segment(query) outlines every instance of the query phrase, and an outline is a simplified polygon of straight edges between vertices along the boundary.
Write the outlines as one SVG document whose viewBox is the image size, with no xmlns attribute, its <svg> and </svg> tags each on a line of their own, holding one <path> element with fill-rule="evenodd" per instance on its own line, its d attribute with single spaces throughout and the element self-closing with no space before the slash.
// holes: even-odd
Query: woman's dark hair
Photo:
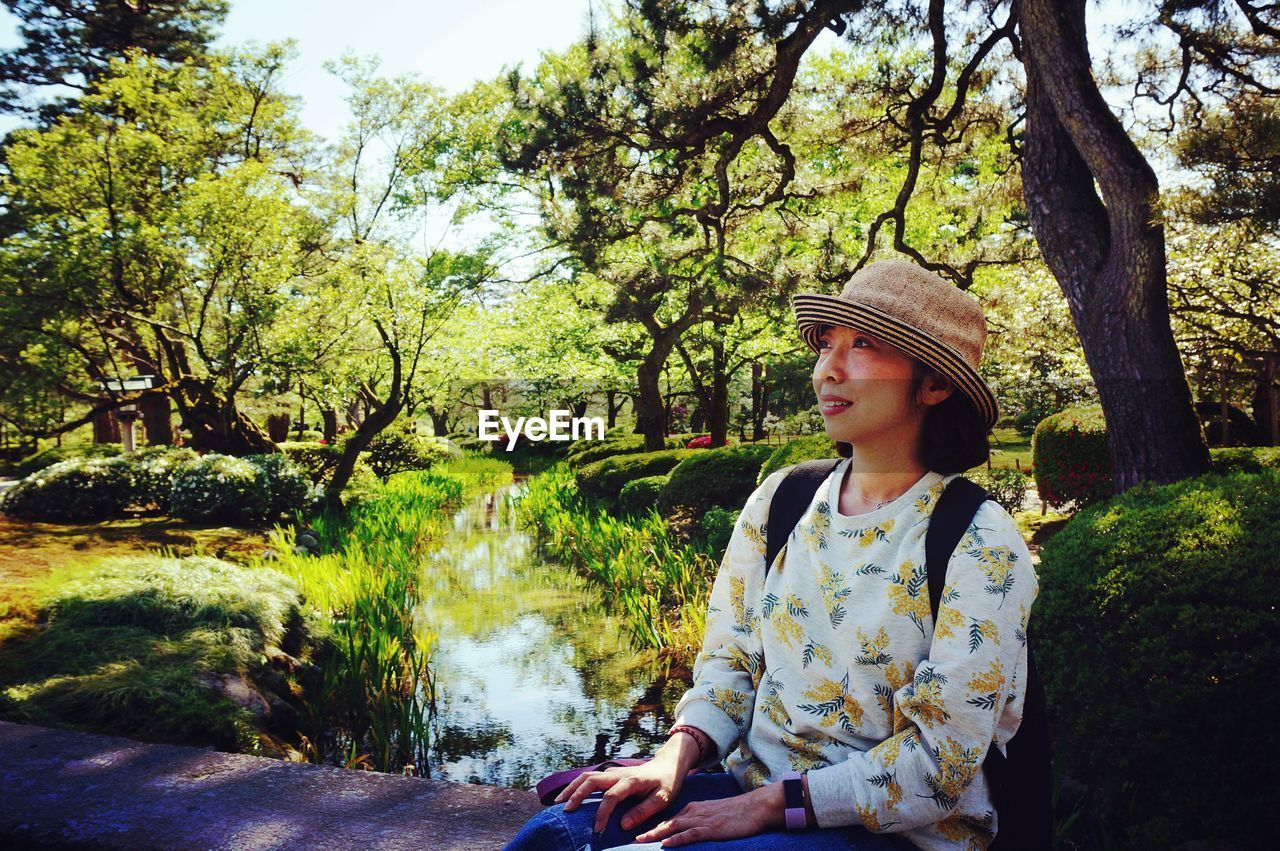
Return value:
<svg viewBox="0 0 1280 851">
<path fill-rule="evenodd" d="M 969 399 L 956 388 L 943 402 L 927 407 L 922 425 L 919 452 L 922 463 L 930 470 L 945 475 L 963 472 L 986 463 L 990 457 L 988 432 L 982 417 Z M 913 364 L 913 372 L 910 391 L 912 397 L 917 398 L 926 377 L 935 371 L 917 360 Z M 837 452 L 842 457 L 849 457 L 852 448 L 846 443 L 837 443 Z"/>
</svg>

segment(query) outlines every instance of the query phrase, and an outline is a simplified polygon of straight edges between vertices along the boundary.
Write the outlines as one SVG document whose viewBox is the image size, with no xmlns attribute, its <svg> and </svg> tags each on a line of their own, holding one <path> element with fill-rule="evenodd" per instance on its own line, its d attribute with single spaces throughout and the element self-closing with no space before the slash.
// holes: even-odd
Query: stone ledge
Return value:
<svg viewBox="0 0 1280 851">
<path fill-rule="evenodd" d="M 147 744 L 119 738 L 0 722 L 0 846 L 57 848 L 238 849 L 319 848 L 330 849 L 499 849 L 540 806 L 530 792 L 308 765 L 178 746 Z"/>
</svg>

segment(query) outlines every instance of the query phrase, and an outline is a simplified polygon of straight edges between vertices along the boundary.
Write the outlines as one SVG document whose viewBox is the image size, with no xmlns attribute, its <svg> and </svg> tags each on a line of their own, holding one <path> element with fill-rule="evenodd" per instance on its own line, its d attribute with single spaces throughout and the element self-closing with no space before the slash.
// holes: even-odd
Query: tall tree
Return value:
<svg viewBox="0 0 1280 851">
<path fill-rule="evenodd" d="M 156 375 L 159 387 L 144 396 L 172 401 L 197 447 L 236 454 L 274 449 L 270 441 L 236 406 L 236 394 L 271 359 L 271 327 L 293 298 L 294 282 L 308 264 L 317 241 L 316 221 L 289 200 L 308 145 L 289 104 L 274 88 L 288 56 L 280 47 L 212 61 L 204 66 L 162 64 L 136 54 L 113 63 L 76 110 L 43 129 L 17 130 L 7 151 L 5 239 L 0 257 L 0 308 L 12 321 L 5 329 L 24 346 L 3 367 L 25 373 L 44 365 L 76 363 L 73 372 L 41 376 L 81 406 L 78 414 L 40 433 L 66 431 L 139 397 L 108 390 L 106 381 L 136 372 Z M 4 416 L 20 423 L 25 412 L 6 408 Z"/>
<path fill-rule="evenodd" d="M 109 70 L 112 61 L 123 59 L 131 51 L 162 61 L 182 62 L 205 57 L 229 8 L 226 0 L 40 0 L 3 0 L 4 5 L 18 21 L 22 44 L 0 55 L 0 112 L 41 112 L 47 121 L 66 109 L 75 100 L 62 95 L 40 109 L 39 98 L 33 101 L 32 94 L 71 90 L 82 96 Z"/>
</svg>

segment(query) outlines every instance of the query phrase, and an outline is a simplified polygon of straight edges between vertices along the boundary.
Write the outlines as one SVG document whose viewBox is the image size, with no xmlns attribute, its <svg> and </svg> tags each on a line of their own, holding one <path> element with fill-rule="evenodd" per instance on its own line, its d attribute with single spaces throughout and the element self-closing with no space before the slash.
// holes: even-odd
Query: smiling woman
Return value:
<svg viewBox="0 0 1280 851">
<path fill-rule="evenodd" d="M 846 460 L 823 465 L 822 472 L 781 470 L 764 479 L 739 516 L 708 605 L 704 643 L 667 742 L 646 765 L 580 774 L 514 841 L 509 849 L 611 848 L 637 842 L 710 849 L 819 848 L 859 849 L 984 847 L 1020 813 L 997 809 L 984 763 L 1019 731 L 1029 676 L 1025 628 L 1038 585 L 1027 547 L 1010 515 L 983 494 L 964 507 L 965 486 L 949 490 L 958 473 L 987 458 L 987 434 L 997 414 L 993 395 L 976 371 L 987 330 L 978 301 L 911 263 L 881 261 L 857 273 L 839 296 L 804 294 L 794 300 L 799 330 L 816 355 L 812 379 L 828 435 L 839 443 Z M 940 503 L 938 531 L 951 527 L 940 558 L 926 555 L 929 526 Z M 722 761 L 729 774 L 687 777 L 689 771 Z M 1014 837 L 1008 847 L 1041 848 L 1040 835 L 1029 842 Z"/>
</svg>

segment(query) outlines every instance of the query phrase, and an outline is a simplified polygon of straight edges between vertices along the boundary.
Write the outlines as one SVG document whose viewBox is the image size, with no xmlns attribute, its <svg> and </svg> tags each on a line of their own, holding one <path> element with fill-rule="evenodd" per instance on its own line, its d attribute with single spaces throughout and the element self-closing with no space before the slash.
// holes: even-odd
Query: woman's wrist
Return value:
<svg viewBox="0 0 1280 851">
<path fill-rule="evenodd" d="M 669 758 L 675 763 L 680 773 L 685 773 L 700 766 L 703 751 L 694 735 L 686 731 L 679 731 L 673 730 L 667 741 L 655 755 L 655 759 L 660 758 Z"/>
<path fill-rule="evenodd" d="M 715 746 L 709 735 L 699 728 L 684 724 L 679 724 L 671 728 L 669 737 L 686 737 L 695 743 L 696 751 L 696 756 L 691 768 L 701 767 L 707 764 L 708 756 L 715 753 Z"/>
</svg>

